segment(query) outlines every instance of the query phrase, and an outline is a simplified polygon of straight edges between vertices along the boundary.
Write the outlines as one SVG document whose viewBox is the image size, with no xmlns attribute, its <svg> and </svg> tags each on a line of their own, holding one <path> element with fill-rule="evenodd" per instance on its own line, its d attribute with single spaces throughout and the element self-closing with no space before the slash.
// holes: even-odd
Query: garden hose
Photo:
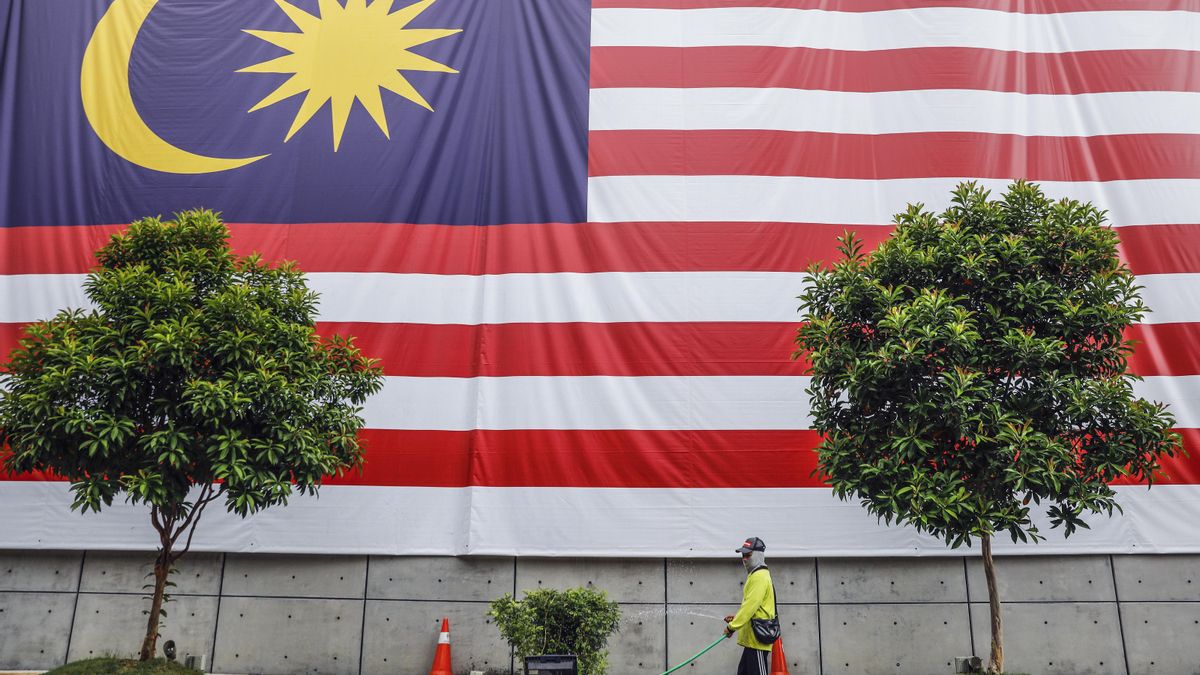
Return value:
<svg viewBox="0 0 1200 675">
<path fill-rule="evenodd" d="M 662 673 L 662 675 L 668 675 L 680 669 L 694 661 L 717 645 L 729 636 L 723 635 L 722 636 L 699 652 L 680 664 Z"/>
</svg>

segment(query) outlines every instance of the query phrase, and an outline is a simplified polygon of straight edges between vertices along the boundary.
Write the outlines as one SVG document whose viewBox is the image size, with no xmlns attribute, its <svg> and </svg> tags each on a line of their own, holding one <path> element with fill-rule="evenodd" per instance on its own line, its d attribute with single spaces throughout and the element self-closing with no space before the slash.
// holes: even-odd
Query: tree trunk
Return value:
<svg viewBox="0 0 1200 675">
<path fill-rule="evenodd" d="M 987 668 L 987 673 L 1001 673 L 1003 669 L 1004 658 L 1003 651 L 1003 632 L 1000 601 L 996 581 L 995 567 L 991 547 L 991 535 L 983 535 L 982 540 L 982 555 L 989 599 L 991 635 L 991 651 L 990 658 Z"/>
<path fill-rule="evenodd" d="M 151 521 L 160 539 L 160 546 L 154 567 L 155 584 L 145 635 L 140 653 L 140 660 L 146 661 L 154 657 L 163 605 L 165 601 L 165 590 L 171 570 L 176 561 L 189 551 L 200 515 L 208 504 L 224 493 L 224 487 L 215 490 L 210 483 L 202 487 L 197 500 L 192 504 L 160 506 L 151 506 Z M 178 552 L 173 551 L 176 541 L 185 531 L 188 535 Z"/>
<path fill-rule="evenodd" d="M 166 585 L 171 567 L 171 552 L 172 542 L 168 536 L 159 536 L 162 544 L 154 565 L 154 589 L 147 623 L 146 634 L 143 641 L 139 657 L 142 662 L 154 658 Z"/>
</svg>

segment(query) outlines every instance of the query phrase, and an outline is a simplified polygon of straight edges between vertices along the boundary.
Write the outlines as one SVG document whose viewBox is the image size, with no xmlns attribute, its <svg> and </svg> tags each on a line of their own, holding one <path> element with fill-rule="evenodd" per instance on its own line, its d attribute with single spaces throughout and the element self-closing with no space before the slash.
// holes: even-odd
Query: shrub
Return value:
<svg viewBox="0 0 1200 675">
<path fill-rule="evenodd" d="M 575 588 L 566 590 L 542 589 L 525 592 L 524 600 L 518 600 L 508 594 L 491 602 L 489 615 L 495 618 L 497 627 L 502 635 L 514 649 L 519 659 L 532 655 L 549 654 L 572 654 L 577 656 L 581 673 L 588 675 L 603 675 L 607 669 L 607 639 L 619 629 L 620 613 L 619 603 L 609 601 L 605 591 L 585 588 Z"/>
</svg>

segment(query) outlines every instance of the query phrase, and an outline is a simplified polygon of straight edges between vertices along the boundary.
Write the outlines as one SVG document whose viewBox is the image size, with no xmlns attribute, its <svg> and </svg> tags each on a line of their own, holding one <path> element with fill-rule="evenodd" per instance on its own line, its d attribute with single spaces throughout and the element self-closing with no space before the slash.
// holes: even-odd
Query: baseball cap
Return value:
<svg viewBox="0 0 1200 675">
<path fill-rule="evenodd" d="M 753 551 L 760 551 L 765 552 L 765 544 L 759 537 L 748 537 L 742 546 L 734 551 L 743 554 Z"/>
</svg>

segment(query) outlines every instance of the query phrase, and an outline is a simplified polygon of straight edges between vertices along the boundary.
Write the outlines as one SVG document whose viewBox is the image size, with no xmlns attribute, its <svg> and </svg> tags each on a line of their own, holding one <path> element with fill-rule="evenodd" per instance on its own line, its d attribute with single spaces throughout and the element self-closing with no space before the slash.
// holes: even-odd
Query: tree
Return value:
<svg viewBox="0 0 1200 675">
<path fill-rule="evenodd" d="M 156 218 L 139 220 L 97 252 L 98 267 L 87 276 L 84 289 L 95 309 L 62 311 L 51 320 L 31 325 L 0 373 L 0 440 L 7 448 L 6 468 L 12 472 L 44 471 L 70 481 L 76 510 L 98 512 L 122 492 L 130 502 L 147 505 L 160 544 L 154 566 L 154 589 L 140 659 L 153 657 L 168 576 L 175 562 L 189 550 L 201 514 L 210 503 L 223 498 L 227 509 L 242 516 L 286 502 L 292 493 L 314 494 L 325 477 L 362 465 L 360 405 L 383 385 L 380 369 L 346 338 L 319 339 L 313 329 L 317 295 L 306 288 L 303 274 L 292 264 L 268 265 L 256 256 L 238 258 L 230 251 L 227 228 L 212 211 L 188 211 L 165 223 Z"/>
<path fill-rule="evenodd" d="M 896 217 L 894 233 L 869 255 L 852 233 L 840 238 L 840 259 L 825 269 L 816 264 L 807 271 L 797 356 L 807 353 L 811 370 L 811 416 L 822 437 L 817 468 L 841 500 L 856 498 L 882 522 L 908 524 L 955 547 L 980 539 L 990 603 L 992 639 L 989 673 L 1003 670 L 1002 627 L 991 547 L 993 535 L 1007 531 L 1014 542 L 1044 539 L 1033 519 L 1033 507 L 1046 510 L 1052 528 L 1062 526 L 1066 537 L 1086 525 L 1083 514 L 1121 510 L 1109 482 L 1122 478 L 1151 484 L 1160 468 L 1159 459 L 1182 451 L 1165 406 L 1135 397 L 1126 361 L 1133 348 L 1123 331 L 1146 313 L 1132 272 L 1118 260 L 1117 236 L 1096 207 L 1071 200 L 1050 201 L 1036 185 L 1017 181 L 999 201 L 971 182 L 954 190 L 951 207 L 937 216 L 913 205 Z"/>
</svg>

